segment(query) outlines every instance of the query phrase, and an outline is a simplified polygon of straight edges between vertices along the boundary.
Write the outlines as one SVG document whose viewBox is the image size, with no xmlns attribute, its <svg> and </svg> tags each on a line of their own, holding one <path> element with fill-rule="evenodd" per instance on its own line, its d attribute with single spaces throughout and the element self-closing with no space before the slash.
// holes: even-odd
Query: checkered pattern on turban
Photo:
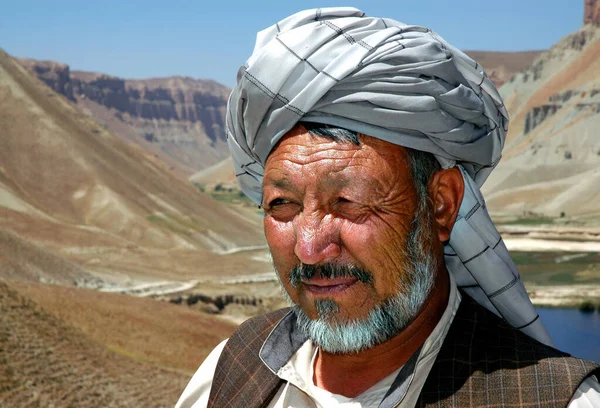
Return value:
<svg viewBox="0 0 600 408">
<path fill-rule="evenodd" d="M 495 87 L 477 63 L 427 28 L 405 24 L 389 19 L 367 17 L 362 11 L 352 8 L 325 8 L 299 12 L 258 33 L 254 52 L 238 73 L 238 81 L 229 99 L 227 114 L 227 135 L 237 177 L 245 194 L 257 203 L 261 202 L 265 161 L 276 143 L 301 120 L 342 127 L 400 145 L 434 154 L 445 169 L 458 164 L 465 181 L 465 195 L 446 252 L 447 267 L 461 287 L 478 302 L 537 339 L 548 344 L 552 342 L 529 299 L 515 266 L 488 214 L 479 188 L 500 159 L 508 124 L 508 114 Z"/>
</svg>

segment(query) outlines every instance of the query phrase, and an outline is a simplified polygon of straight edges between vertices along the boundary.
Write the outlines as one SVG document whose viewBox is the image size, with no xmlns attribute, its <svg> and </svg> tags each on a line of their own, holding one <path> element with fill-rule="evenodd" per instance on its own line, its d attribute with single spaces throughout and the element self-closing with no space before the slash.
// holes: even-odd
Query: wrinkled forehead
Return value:
<svg viewBox="0 0 600 408">
<path fill-rule="evenodd" d="M 273 147 L 269 153 L 265 164 L 268 163 L 271 156 L 280 154 L 284 151 L 289 152 L 308 153 L 313 150 L 330 148 L 339 152 L 361 152 L 365 153 L 376 152 L 382 156 L 394 155 L 404 158 L 408 149 L 400 144 L 392 143 L 382 139 L 361 133 L 342 128 L 334 127 L 327 125 L 318 125 L 311 123 L 298 122 L 293 128 L 286 133 Z"/>
<path fill-rule="evenodd" d="M 318 134 L 314 129 L 308 130 L 303 124 L 299 124 L 285 134 L 271 152 L 265 163 L 265 176 L 263 183 L 270 183 L 273 178 L 283 178 L 287 175 L 293 175 L 299 172 L 308 177 L 318 176 L 318 180 L 331 179 L 341 179 L 345 176 L 360 179 L 364 176 L 375 175 L 382 177 L 397 178 L 397 173 L 407 173 L 409 164 L 407 149 L 399 145 L 390 143 L 377 138 L 362 134 L 357 134 L 357 144 L 351 139 L 326 136 Z"/>
<path fill-rule="evenodd" d="M 270 156 L 281 144 L 285 140 L 296 136 L 307 135 L 305 144 L 320 140 L 321 143 L 333 142 L 349 149 L 360 149 L 360 145 L 375 146 L 383 150 L 401 148 L 398 150 L 408 150 L 402 143 L 394 143 L 382 138 L 346 128 L 325 124 L 299 121 L 289 131 L 285 133 L 277 143 L 273 147 L 269 153 Z"/>
</svg>

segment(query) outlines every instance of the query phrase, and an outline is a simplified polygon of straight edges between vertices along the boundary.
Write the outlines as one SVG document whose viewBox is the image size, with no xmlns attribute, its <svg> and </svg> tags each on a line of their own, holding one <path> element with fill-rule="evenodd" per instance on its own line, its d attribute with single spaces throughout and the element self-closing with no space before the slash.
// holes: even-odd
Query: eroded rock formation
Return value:
<svg viewBox="0 0 600 408">
<path fill-rule="evenodd" d="M 539 125 L 548 118 L 556 113 L 560 109 L 562 108 L 562 105 L 556 104 L 545 104 L 543 105 L 536 106 L 528 112 L 527 112 L 524 131 L 525 134 L 529 133 L 532 130 Z"/>
<path fill-rule="evenodd" d="M 52 61 L 39 61 L 27 59 L 18 60 L 22 65 L 33 73 L 55 91 L 63 95 L 72 101 L 76 101 L 73 94 L 73 87 L 71 82 L 70 69 L 68 65 L 59 63 Z"/>
<path fill-rule="evenodd" d="M 600 25 L 600 0 L 585 0 L 584 13 L 584 24 Z"/>
<path fill-rule="evenodd" d="M 68 65 L 55 62 L 20 59 L 22 64 L 50 87 L 77 104 L 85 111 L 113 132 L 148 149 L 148 142 L 158 147 L 163 160 L 177 163 L 190 174 L 223 160 L 228 155 L 224 128 L 227 99 L 230 89 L 211 80 L 199 80 L 186 77 L 173 77 L 142 80 L 129 80 L 97 73 L 70 70 Z"/>
<path fill-rule="evenodd" d="M 197 124 L 201 125 L 209 139 L 214 143 L 218 140 L 225 140 L 224 127 L 224 115 L 227 101 L 228 89 L 211 81 L 204 81 L 178 77 L 149 80 L 126 80 L 105 75 L 99 75 L 91 80 L 85 73 L 74 72 L 72 76 L 73 91 L 79 98 L 86 98 L 106 107 L 117 111 L 117 117 L 124 121 L 134 122 L 139 119 L 168 121 L 175 121 L 186 124 L 191 127 Z M 160 141 L 160 131 L 159 135 L 145 136 L 152 141 Z M 138 121 L 137 126 L 142 123 Z"/>
</svg>

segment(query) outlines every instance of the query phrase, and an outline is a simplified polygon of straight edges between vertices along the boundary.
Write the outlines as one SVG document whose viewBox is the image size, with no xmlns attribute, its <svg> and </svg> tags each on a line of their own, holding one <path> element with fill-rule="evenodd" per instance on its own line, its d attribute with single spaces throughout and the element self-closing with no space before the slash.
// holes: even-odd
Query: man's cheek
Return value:
<svg viewBox="0 0 600 408">
<path fill-rule="evenodd" d="M 271 219 L 265 219 L 264 223 L 265 229 L 265 236 L 273 257 L 284 258 L 294 257 L 295 239 L 293 228 L 291 223 L 284 223 Z"/>
</svg>

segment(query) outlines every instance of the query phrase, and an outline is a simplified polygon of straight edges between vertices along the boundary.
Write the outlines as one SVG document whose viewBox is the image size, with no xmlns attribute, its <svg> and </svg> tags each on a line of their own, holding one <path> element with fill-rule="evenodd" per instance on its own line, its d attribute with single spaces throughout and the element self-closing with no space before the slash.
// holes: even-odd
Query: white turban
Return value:
<svg viewBox="0 0 600 408">
<path fill-rule="evenodd" d="M 277 142 L 301 120 L 341 127 L 414 149 L 433 153 L 444 168 L 458 165 L 465 181 L 465 193 L 450 240 L 445 249 L 446 264 L 459 286 L 481 304 L 531 336 L 547 344 L 552 342 L 528 296 L 514 264 L 487 211 L 479 188 L 500 159 L 508 124 L 508 114 L 495 87 L 477 63 L 427 28 L 408 25 L 389 19 L 368 17 L 356 8 L 325 8 L 299 12 L 258 33 L 254 52 L 238 73 L 238 81 L 229 98 L 226 118 L 228 142 L 233 158 L 236 175 L 245 194 L 259 205 L 262 198 L 262 181 L 266 159 Z"/>
</svg>

